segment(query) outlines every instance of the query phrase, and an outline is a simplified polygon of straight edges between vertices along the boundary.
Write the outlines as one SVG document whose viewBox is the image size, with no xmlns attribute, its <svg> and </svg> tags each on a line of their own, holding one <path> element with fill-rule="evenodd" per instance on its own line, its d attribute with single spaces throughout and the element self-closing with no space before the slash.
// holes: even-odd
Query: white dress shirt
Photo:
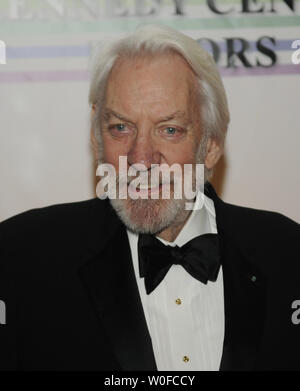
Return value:
<svg viewBox="0 0 300 391">
<path fill-rule="evenodd" d="M 222 268 L 220 268 L 217 281 L 204 284 L 194 278 L 180 265 L 172 265 L 162 282 L 147 296 L 143 279 L 139 275 L 138 252 L 137 247 L 138 235 L 127 230 L 136 278 L 148 328 L 151 338 L 158 371 L 182 371 L 186 370 L 197 371 L 215 371 L 219 370 L 223 346 L 224 332 L 224 305 Z M 159 238 L 164 244 L 181 246 L 197 236 L 207 233 L 217 233 L 215 210 L 213 201 L 205 195 L 202 209 L 194 209 L 174 242 L 168 242 Z M 199 193 L 196 199 L 198 206 L 200 201 Z"/>
</svg>

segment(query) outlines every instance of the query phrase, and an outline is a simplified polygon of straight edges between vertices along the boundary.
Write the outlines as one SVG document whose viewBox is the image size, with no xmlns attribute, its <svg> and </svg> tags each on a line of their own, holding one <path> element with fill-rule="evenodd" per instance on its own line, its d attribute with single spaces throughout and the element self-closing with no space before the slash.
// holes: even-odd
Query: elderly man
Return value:
<svg viewBox="0 0 300 391">
<path fill-rule="evenodd" d="M 204 164 L 205 192 L 198 190 L 193 210 L 186 208 L 186 196 L 176 199 L 174 180 L 170 180 L 170 198 L 162 198 L 163 182 L 156 184 L 156 198 L 140 196 L 150 194 L 154 186 L 135 188 L 136 197 L 101 199 L 52 206 L 29 211 L 2 222 L 0 226 L 0 298 L 6 305 L 6 324 L 0 325 L 0 368 L 15 370 L 259 370 L 299 369 L 300 331 L 295 313 L 300 296 L 299 225 L 280 214 L 225 204 L 217 195 L 208 180 L 223 151 L 224 140 L 229 120 L 225 91 L 213 59 L 192 39 L 167 27 L 145 26 L 127 37 L 106 46 L 95 59 L 90 91 L 92 138 L 98 162 L 112 165 L 116 170 L 116 180 L 120 183 L 119 156 L 127 157 L 127 169 L 142 165 L 149 178 L 154 167 L 191 164 L 194 184 L 196 164 Z M 127 177 L 125 183 L 130 188 L 132 179 Z"/>
</svg>

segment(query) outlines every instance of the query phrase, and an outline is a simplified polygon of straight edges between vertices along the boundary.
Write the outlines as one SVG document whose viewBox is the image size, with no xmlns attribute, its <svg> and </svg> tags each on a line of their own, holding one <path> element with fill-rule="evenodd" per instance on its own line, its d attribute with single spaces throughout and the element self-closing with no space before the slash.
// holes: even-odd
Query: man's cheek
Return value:
<svg viewBox="0 0 300 391">
<path fill-rule="evenodd" d="M 171 165 L 175 163 L 180 164 L 183 168 L 184 164 L 193 164 L 196 162 L 196 158 L 194 153 L 193 150 L 186 151 L 178 150 L 178 152 L 175 148 L 173 151 L 171 147 L 170 150 L 164 155 L 167 161 L 167 164 Z"/>
<path fill-rule="evenodd" d="M 114 164 L 113 165 L 117 168 L 119 156 L 126 156 L 126 151 L 124 151 L 124 148 L 120 148 L 120 145 L 110 140 L 104 140 L 103 138 L 103 156 L 106 163 Z"/>
</svg>

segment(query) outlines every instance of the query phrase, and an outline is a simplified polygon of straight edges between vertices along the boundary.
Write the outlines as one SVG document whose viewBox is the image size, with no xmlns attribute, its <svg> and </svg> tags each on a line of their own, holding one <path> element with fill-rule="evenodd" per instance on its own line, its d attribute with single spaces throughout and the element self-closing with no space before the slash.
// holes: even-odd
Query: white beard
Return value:
<svg viewBox="0 0 300 391">
<path fill-rule="evenodd" d="M 179 224 L 184 221 L 189 211 L 185 210 L 186 199 L 141 199 L 133 200 L 129 198 L 127 199 L 110 199 L 111 204 L 122 221 L 128 229 L 136 233 L 144 233 L 155 234 L 162 231 L 171 225 Z"/>
</svg>

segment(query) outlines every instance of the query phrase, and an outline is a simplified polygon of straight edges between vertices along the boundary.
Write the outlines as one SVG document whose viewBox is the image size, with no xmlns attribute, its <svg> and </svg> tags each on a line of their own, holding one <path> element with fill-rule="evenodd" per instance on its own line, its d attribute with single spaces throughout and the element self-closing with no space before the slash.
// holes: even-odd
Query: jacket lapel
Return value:
<svg viewBox="0 0 300 391">
<path fill-rule="evenodd" d="M 101 237 L 101 241 L 106 243 L 101 250 L 92 256 L 85 262 L 80 271 L 81 277 L 99 319 L 104 326 L 122 370 L 157 370 L 150 336 L 148 330 L 139 294 L 132 262 L 127 233 L 125 228 L 108 205 L 111 213 L 106 220 L 110 225 L 109 232 Z"/>
<path fill-rule="evenodd" d="M 220 248 L 223 272 L 224 288 L 225 324 L 225 332 L 223 348 L 223 353 L 221 361 L 220 370 L 251 370 L 255 369 L 255 363 L 258 353 L 265 320 L 266 280 L 252 258 L 252 249 L 247 245 L 248 241 L 243 242 L 235 236 L 236 231 L 244 230 L 244 236 L 247 240 L 247 232 L 246 221 L 245 225 L 237 227 L 232 226 L 232 215 L 228 210 L 228 205 L 218 198 L 210 183 L 206 187 L 206 194 L 213 199 L 216 211 L 217 226 L 220 239 Z"/>
<path fill-rule="evenodd" d="M 238 247 L 227 239 L 222 249 L 223 274 L 224 284 L 225 327 L 225 332 L 223 349 L 223 353 L 220 370 L 253 370 L 255 367 L 255 360 L 257 356 L 263 331 L 265 311 L 265 281 L 264 277 L 254 265 L 247 260 L 246 254 L 243 254 Z"/>
</svg>

